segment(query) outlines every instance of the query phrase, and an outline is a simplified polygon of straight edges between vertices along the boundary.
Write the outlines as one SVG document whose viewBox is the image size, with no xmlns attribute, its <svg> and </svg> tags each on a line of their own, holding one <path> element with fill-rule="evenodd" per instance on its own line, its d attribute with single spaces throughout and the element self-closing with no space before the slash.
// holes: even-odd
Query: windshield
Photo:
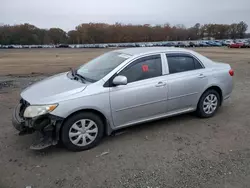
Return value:
<svg viewBox="0 0 250 188">
<path fill-rule="evenodd" d="M 115 68 L 131 56 L 129 55 L 116 52 L 108 52 L 94 59 L 83 65 L 77 70 L 77 74 L 81 75 L 82 76 L 88 81 L 94 82 L 99 80 L 105 76 Z"/>
</svg>

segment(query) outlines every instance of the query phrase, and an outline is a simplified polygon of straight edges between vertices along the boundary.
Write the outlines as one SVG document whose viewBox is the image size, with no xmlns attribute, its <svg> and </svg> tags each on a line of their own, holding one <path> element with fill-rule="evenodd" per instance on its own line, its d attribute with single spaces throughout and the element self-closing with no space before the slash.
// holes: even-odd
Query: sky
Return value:
<svg viewBox="0 0 250 188">
<path fill-rule="evenodd" d="M 250 31 L 250 0 L 0 0 L 0 24 L 12 24 L 29 23 L 41 28 L 59 27 L 67 31 L 71 30 L 81 23 L 99 22 L 112 24 L 116 22 L 127 24 L 161 24 L 168 23 L 172 25 L 183 24 L 188 27 L 192 26 L 196 23 L 211 23 L 230 24 L 234 22 L 245 21 L 249 26 L 248 31 Z"/>
</svg>

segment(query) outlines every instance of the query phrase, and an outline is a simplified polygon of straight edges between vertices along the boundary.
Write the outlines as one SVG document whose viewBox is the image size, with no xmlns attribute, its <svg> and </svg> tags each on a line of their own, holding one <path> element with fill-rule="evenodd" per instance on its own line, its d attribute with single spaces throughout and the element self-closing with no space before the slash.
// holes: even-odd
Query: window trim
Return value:
<svg viewBox="0 0 250 188">
<path fill-rule="evenodd" d="M 114 87 L 113 83 L 112 85 L 112 81 L 117 75 L 118 77 L 119 73 L 127 67 L 129 66 L 136 61 L 142 58 L 148 57 L 156 55 L 159 55 L 161 59 L 162 69 L 162 74 L 161 76 L 157 76 L 160 77 L 166 75 L 166 61 L 164 57 L 166 57 L 165 53 L 159 52 L 155 53 L 150 53 L 138 56 L 136 56 L 136 57 L 132 59 L 122 67 L 107 80 L 103 86 L 104 87 Z M 135 82 L 143 81 L 143 80 L 140 80 L 133 82 L 127 84 L 137 83 Z M 156 77 L 151 78 L 153 79 L 154 78 L 158 78 Z M 147 79 L 143 79 L 145 80 L 149 80 Z"/>
<path fill-rule="evenodd" d="M 173 74 L 175 74 L 187 72 L 191 71 L 200 70 L 200 69 L 195 69 L 187 71 L 179 72 L 175 73 L 171 73 L 169 72 L 169 68 L 168 57 L 167 59 L 168 55 L 170 58 L 171 56 L 174 57 L 189 57 L 194 59 L 198 61 L 198 64 L 199 62 L 202 68 L 201 69 L 205 69 L 205 67 L 203 63 L 194 55 L 190 53 L 176 52 L 172 52 L 170 53 L 165 53 L 166 63 L 167 61 L 167 66 L 168 70 L 167 68 L 168 75 Z"/>
</svg>

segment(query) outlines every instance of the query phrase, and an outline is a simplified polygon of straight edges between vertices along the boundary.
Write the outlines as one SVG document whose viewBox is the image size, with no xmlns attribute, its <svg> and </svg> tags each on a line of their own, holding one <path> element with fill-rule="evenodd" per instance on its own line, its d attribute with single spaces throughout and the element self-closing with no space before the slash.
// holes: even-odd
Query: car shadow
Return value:
<svg viewBox="0 0 250 188">
<path fill-rule="evenodd" d="M 167 126 L 174 126 L 177 121 L 181 123 L 190 120 L 194 118 L 198 118 L 192 113 L 187 113 L 189 114 L 184 114 L 180 115 L 153 121 L 151 122 L 143 123 L 136 125 L 124 128 L 118 130 L 113 132 L 110 136 L 106 136 L 96 148 L 101 147 L 105 147 L 105 145 L 110 143 L 114 141 L 118 142 L 123 139 L 127 137 L 135 136 L 143 132 L 156 132 Z M 69 154 L 70 156 L 72 152 L 71 152 L 65 148 L 64 147 L 60 141 L 57 145 L 53 146 L 51 146 L 42 150 L 33 150 L 31 151 L 31 155 L 37 156 L 37 155 L 41 156 L 62 155 Z"/>
<path fill-rule="evenodd" d="M 165 118 L 159 120 L 155 120 L 148 122 L 135 125 L 124 128 L 118 130 L 113 132 L 110 137 L 110 138 L 114 137 L 118 138 L 117 137 L 128 134 L 132 132 L 135 133 L 133 134 L 139 133 L 142 131 L 153 131 L 158 130 L 163 128 L 161 127 L 172 126 L 173 126 L 173 123 L 178 121 L 179 122 L 184 122 L 188 120 L 190 120 L 194 118 L 198 118 L 193 114 L 195 113 L 186 113 L 188 114 L 184 114 L 176 116 Z M 108 136 L 107 139 L 109 138 Z"/>
</svg>

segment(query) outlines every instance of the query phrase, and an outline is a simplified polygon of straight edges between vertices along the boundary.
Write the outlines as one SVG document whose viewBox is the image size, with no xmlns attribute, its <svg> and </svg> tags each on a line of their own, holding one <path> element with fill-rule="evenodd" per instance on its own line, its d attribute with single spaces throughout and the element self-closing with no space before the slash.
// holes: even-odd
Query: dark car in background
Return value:
<svg viewBox="0 0 250 188">
<path fill-rule="evenodd" d="M 200 47 L 200 44 L 197 42 L 192 41 L 190 42 L 189 43 L 189 47 Z"/>
<path fill-rule="evenodd" d="M 60 44 L 56 45 L 56 48 L 69 48 L 69 45 L 67 44 Z"/>
</svg>

